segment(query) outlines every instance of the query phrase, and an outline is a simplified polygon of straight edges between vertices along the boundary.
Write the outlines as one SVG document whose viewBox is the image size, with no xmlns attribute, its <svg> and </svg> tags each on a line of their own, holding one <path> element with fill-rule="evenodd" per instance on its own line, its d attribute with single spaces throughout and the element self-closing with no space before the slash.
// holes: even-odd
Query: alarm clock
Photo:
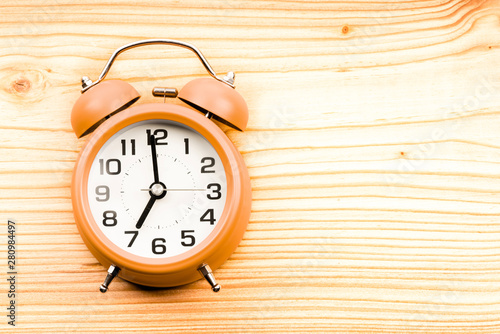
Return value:
<svg viewBox="0 0 500 334">
<path fill-rule="evenodd" d="M 241 155 L 226 135 L 213 120 L 220 122 L 240 131 L 245 131 L 248 119 L 248 109 L 244 100 L 234 87 L 234 72 L 219 78 L 199 49 L 190 44 L 168 39 L 150 39 L 124 45 L 113 53 L 98 78 L 93 82 L 87 77 L 82 77 L 82 94 L 75 103 L 71 116 L 72 127 L 77 137 L 88 137 L 75 164 L 72 182 L 72 201 L 75 220 L 82 239 L 93 255 L 108 271 L 99 291 L 106 292 L 111 282 L 116 276 L 136 284 L 155 287 L 169 287 L 187 284 L 204 277 L 215 293 L 221 289 L 212 272 L 226 261 L 241 241 L 249 220 L 251 204 L 251 189 L 249 175 Z M 140 98 L 139 94 L 129 83 L 119 80 L 104 80 L 117 56 L 126 50 L 152 44 L 164 44 L 182 47 L 194 52 L 211 76 L 192 80 L 181 89 L 155 87 L 152 91 L 154 96 L 164 98 L 162 102 L 133 105 Z M 178 99 L 176 103 L 167 103 L 167 98 Z"/>
</svg>

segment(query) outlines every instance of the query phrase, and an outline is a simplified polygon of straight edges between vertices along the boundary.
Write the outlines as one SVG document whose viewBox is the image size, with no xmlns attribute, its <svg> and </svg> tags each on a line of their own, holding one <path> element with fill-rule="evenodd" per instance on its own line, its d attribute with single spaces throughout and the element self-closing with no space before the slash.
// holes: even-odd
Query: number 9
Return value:
<svg viewBox="0 0 500 334">
<path fill-rule="evenodd" d="M 96 195 L 96 200 L 99 202 L 104 202 L 109 200 L 110 196 L 109 191 L 109 187 L 104 185 L 105 186 L 101 185 L 102 186 L 97 186 L 95 190 L 97 197 Z M 104 198 L 100 198 L 99 196 L 104 196 Z"/>
</svg>

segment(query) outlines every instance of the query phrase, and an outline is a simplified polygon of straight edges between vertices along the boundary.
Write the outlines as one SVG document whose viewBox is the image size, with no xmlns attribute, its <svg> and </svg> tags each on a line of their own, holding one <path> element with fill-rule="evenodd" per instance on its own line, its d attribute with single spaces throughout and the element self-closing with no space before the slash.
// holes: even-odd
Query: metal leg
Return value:
<svg viewBox="0 0 500 334">
<path fill-rule="evenodd" d="M 103 283 L 100 287 L 100 292 L 104 293 L 107 292 L 109 285 L 112 281 L 118 274 L 120 270 L 121 269 L 113 265 L 111 265 L 108 270 L 108 273 Z"/>
<path fill-rule="evenodd" d="M 201 275 L 205 278 L 212 288 L 213 292 L 219 292 L 221 287 L 220 286 L 216 281 L 214 277 L 211 269 L 208 264 L 202 264 L 198 269 Z"/>
</svg>

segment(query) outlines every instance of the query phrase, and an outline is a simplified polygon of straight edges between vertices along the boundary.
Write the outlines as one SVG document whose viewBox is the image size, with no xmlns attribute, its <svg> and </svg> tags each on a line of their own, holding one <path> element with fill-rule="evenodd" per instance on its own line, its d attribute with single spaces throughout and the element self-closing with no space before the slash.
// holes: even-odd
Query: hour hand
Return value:
<svg viewBox="0 0 500 334">
<path fill-rule="evenodd" d="M 149 200 L 136 225 L 136 229 L 140 229 L 144 223 L 146 218 L 151 210 L 157 198 L 156 196 L 151 196 L 150 200 Z"/>
</svg>

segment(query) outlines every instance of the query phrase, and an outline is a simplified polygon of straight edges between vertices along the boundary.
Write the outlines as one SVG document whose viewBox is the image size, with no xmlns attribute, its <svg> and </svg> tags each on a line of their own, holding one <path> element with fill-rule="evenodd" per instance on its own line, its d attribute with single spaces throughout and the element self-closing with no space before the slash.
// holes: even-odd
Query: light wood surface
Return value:
<svg viewBox="0 0 500 334">
<path fill-rule="evenodd" d="M 0 312 L 0 331 L 13 333 L 100 332 L 252 332 L 455 332 L 499 333 L 500 323 L 500 1 L 215 1 L 127 1 L 115 2 L 59 0 L 3 1 L 0 7 L 0 161 L 1 309 L 7 307 L 6 226 L 8 217 L 18 222 L 18 326 L 14 329 L 7 325 L 6 311 Z M 238 250 L 215 274 L 223 288 L 219 294 L 212 293 L 204 281 L 173 289 L 148 290 L 118 279 L 105 296 L 97 290 L 107 272 L 84 246 L 73 220 L 69 186 L 75 159 L 84 141 L 76 139 L 70 127 L 70 111 L 78 95 L 81 75 L 96 78 L 113 49 L 135 40 L 158 37 L 189 41 L 201 49 L 217 72 L 236 71 L 238 91 L 246 98 L 250 111 L 249 129 L 243 134 L 223 127 L 243 155 L 251 176 L 254 197 L 250 225 Z M 121 55 L 108 77 L 128 80 L 143 94 L 142 103 L 156 100 L 149 93 L 153 86 L 181 87 L 189 80 L 207 74 L 189 51 L 170 47 L 147 47 Z"/>
</svg>

